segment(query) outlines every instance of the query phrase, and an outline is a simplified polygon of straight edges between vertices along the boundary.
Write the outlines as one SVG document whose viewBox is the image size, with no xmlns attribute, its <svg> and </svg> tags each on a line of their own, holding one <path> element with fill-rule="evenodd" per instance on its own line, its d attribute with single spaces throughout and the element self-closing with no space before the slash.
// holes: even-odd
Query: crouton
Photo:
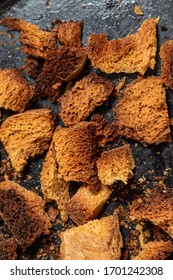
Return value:
<svg viewBox="0 0 173 280">
<path fill-rule="evenodd" d="M 93 34 L 89 36 L 88 41 L 87 52 L 93 66 L 108 74 L 115 73 L 125 72 L 126 73 L 133 73 L 138 72 L 144 74 L 148 68 L 154 69 L 155 65 L 155 60 L 157 44 L 156 31 L 156 23 L 154 19 L 150 18 L 146 19 L 139 29 L 136 34 L 131 34 L 123 38 L 109 41 L 106 34 Z"/>
<path fill-rule="evenodd" d="M 0 236 L 0 260 L 16 260 L 17 258 L 17 251 L 16 253 L 18 246 L 18 245 L 14 237 L 12 237 L 8 239 L 6 239 L 2 236 Z"/>
<path fill-rule="evenodd" d="M 82 225 L 68 229 L 60 233 L 61 242 L 60 253 L 60 259 L 65 260 L 111 260 L 120 259 L 121 255 L 121 249 L 123 245 L 122 241 L 122 237 L 119 228 L 119 220 L 116 214 L 110 216 L 101 218 L 100 220 L 94 220 Z"/>
<path fill-rule="evenodd" d="M 173 62 L 173 40 L 168 40 L 170 41 L 167 41 L 163 44 L 162 45 L 160 49 L 160 55 L 162 63 L 161 70 L 161 77 L 164 84 L 170 88 L 173 89 L 173 70 L 172 66 Z"/>
</svg>

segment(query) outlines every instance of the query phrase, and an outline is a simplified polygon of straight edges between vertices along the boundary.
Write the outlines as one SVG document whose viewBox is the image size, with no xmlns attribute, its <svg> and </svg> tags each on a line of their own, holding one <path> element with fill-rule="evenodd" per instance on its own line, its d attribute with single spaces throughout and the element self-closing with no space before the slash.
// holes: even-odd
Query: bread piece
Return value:
<svg viewBox="0 0 173 280">
<path fill-rule="evenodd" d="M 42 200 L 39 196 L 32 192 L 27 190 L 16 183 L 11 181 L 0 182 L 0 211 L 3 219 L 5 223 L 11 231 L 13 235 L 22 249 L 24 249 L 32 244 L 35 240 L 35 239 L 43 234 L 48 234 L 51 226 L 47 215 L 44 210 L 44 204 Z"/>
<path fill-rule="evenodd" d="M 142 249 L 139 253 L 139 254 L 132 259 L 137 260 L 163 260 L 167 258 L 171 253 L 173 250 L 173 245 L 171 241 L 170 240 L 165 242 L 166 241 L 161 240 L 159 241 L 152 241 L 145 244 Z"/>
<path fill-rule="evenodd" d="M 68 126 L 75 124 L 86 119 L 90 114 L 96 107 L 101 105 L 108 97 L 111 93 L 113 91 L 114 87 L 113 83 L 109 80 L 96 74 L 89 74 L 75 84 L 71 91 L 66 91 L 64 95 L 59 99 L 61 106 L 61 110 L 60 115 L 65 125 Z"/>
<path fill-rule="evenodd" d="M 0 25 L 4 25 L 2 26 L 9 28 L 7 29 L 14 31 L 12 30 L 19 31 L 20 31 L 19 22 L 20 21 L 16 18 L 12 17 L 5 17 L 0 20 Z"/>
<path fill-rule="evenodd" d="M 17 251 L 16 253 L 18 246 L 18 245 L 15 239 L 12 237 L 8 239 L 6 239 L 2 236 L 0 236 L 0 260 L 16 260 L 17 258 Z"/>
<path fill-rule="evenodd" d="M 29 157 L 33 157 L 41 154 L 48 149 L 50 143 L 53 135 L 54 127 L 54 117 L 52 111 L 49 109 L 37 109 L 33 110 L 29 110 L 23 113 L 13 115 L 7 118 L 2 124 L 0 128 L 0 139 L 4 146 L 9 156 L 12 165 L 17 172 L 21 172 L 25 166 Z"/>
<path fill-rule="evenodd" d="M 67 209 L 70 217 L 75 223 L 79 225 L 87 222 L 94 219 L 98 214 L 101 210 L 106 202 L 109 198 L 111 194 L 111 190 L 105 186 L 101 185 L 100 189 L 97 193 L 93 193 L 88 186 L 84 185 L 82 185 L 78 190 L 72 197 L 69 204 L 67 205 Z"/>
<path fill-rule="evenodd" d="M 19 70 L 15 69 L 0 69 L 0 107 L 4 107 L 3 108 L 12 110 L 16 112 L 23 112 L 25 109 L 29 101 L 33 98 L 34 94 L 34 92 L 32 88 Z"/>
<path fill-rule="evenodd" d="M 98 146 L 103 147 L 109 142 L 113 141 L 118 136 L 118 132 L 114 124 L 110 123 L 105 119 L 103 115 L 95 114 L 94 114 L 91 119 L 91 122 L 93 122 L 95 126 L 95 133 L 97 140 Z"/>
<path fill-rule="evenodd" d="M 173 67 L 172 69 L 173 61 L 173 40 L 168 40 L 170 41 L 167 41 L 163 44 L 162 45 L 160 49 L 160 56 L 162 61 L 161 72 L 161 76 L 163 83 L 172 89 L 173 89 Z"/>
<path fill-rule="evenodd" d="M 127 184 L 128 179 L 132 177 L 133 176 L 133 172 L 131 171 L 135 168 L 135 163 L 133 157 L 130 147 L 131 146 L 127 144 L 127 145 L 122 146 L 102 153 L 101 157 L 97 160 L 97 162 L 98 176 L 102 183 L 103 184 L 107 185 L 111 185 L 115 182 L 119 180 Z"/>
<path fill-rule="evenodd" d="M 139 79 L 134 81 L 128 85 L 124 91 L 124 94 L 114 109 L 115 115 L 115 125 L 116 125 L 120 135 L 139 141 L 143 143 L 151 144 L 169 141 L 171 137 L 170 134 L 169 119 L 166 98 L 166 92 L 164 88 L 160 77 L 151 76 L 145 79 Z"/>
<path fill-rule="evenodd" d="M 126 73 L 133 73 L 138 72 L 144 74 L 148 68 L 154 69 L 155 65 L 155 60 L 157 43 L 156 34 L 156 23 L 154 19 L 150 18 L 146 19 L 139 29 L 136 34 L 131 34 L 123 38 L 109 41 L 106 34 L 93 34 L 89 36 L 87 49 L 89 57 L 93 66 L 108 74 L 115 73 L 125 72 Z"/>
<path fill-rule="evenodd" d="M 123 245 L 122 241 L 122 237 L 119 228 L 119 220 L 116 214 L 110 216 L 101 218 L 100 220 L 94 220 L 82 225 L 68 229 L 60 233 L 61 242 L 60 253 L 60 259 L 65 260 L 109 260 L 120 259 L 121 255 L 121 249 Z"/>
<path fill-rule="evenodd" d="M 44 161 L 41 173 L 40 182 L 41 180 L 41 189 L 43 193 L 45 202 L 52 201 L 50 200 L 54 200 L 57 202 L 58 208 L 60 212 L 61 218 L 63 222 L 66 222 L 68 218 L 67 210 L 67 206 L 70 200 L 69 191 L 69 183 L 64 181 L 63 177 L 59 174 L 58 167 L 56 160 L 54 145 L 54 140 L 56 137 L 57 131 L 56 131 L 48 152 Z"/>
<path fill-rule="evenodd" d="M 57 37 L 60 43 L 65 46 L 70 47 L 77 47 L 77 48 L 82 46 L 82 42 L 81 38 L 82 34 L 83 22 L 75 21 L 67 21 L 59 23 L 58 28 L 54 31 L 57 32 Z"/>
<path fill-rule="evenodd" d="M 89 184 L 90 188 L 94 190 L 98 189 L 100 185 L 97 174 L 96 162 L 97 154 L 97 146 L 95 137 L 94 132 L 94 126 L 92 123 L 84 122 L 80 122 L 80 123 L 70 128 L 62 128 L 58 130 L 56 136 L 56 140 L 54 141 L 54 145 L 56 154 L 56 158 L 59 168 L 59 174 L 63 176 L 64 180 L 68 182 L 71 181 L 83 182 L 84 183 Z"/>
<path fill-rule="evenodd" d="M 37 78 L 35 82 L 35 91 L 38 96 L 48 96 L 53 102 L 56 101 L 60 93 L 62 81 L 67 81 L 72 80 L 78 76 L 82 70 L 87 60 L 87 56 L 85 50 L 82 48 L 76 48 L 70 49 L 66 47 L 62 47 L 56 51 L 52 52 L 48 59 L 45 63 L 43 68 L 40 74 Z"/>
<path fill-rule="evenodd" d="M 132 203 L 131 209 L 131 213 L 132 217 L 141 220 L 141 219 L 145 219 L 150 221 L 155 225 L 159 226 L 160 228 L 166 232 L 173 238 L 173 190 L 171 189 L 163 189 L 158 187 L 154 187 L 156 188 L 153 188 L 145 199 L 144 202 L 140 203 L 136 201 Z"/>
</svg>

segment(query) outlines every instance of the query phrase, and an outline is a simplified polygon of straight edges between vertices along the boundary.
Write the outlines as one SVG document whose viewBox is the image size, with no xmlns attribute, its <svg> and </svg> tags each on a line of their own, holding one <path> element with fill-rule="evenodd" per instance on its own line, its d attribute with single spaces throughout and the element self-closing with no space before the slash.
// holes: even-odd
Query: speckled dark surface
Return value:
<svg viewBox="0 0 173 280">
<path fill-rule="evenodd" d="M 44 29 L 50 29 L 51 22 L 57 18 L 64 20 L 84 20 L 83 39 L 83 44 L 87 45 L 87 37 L 92 33 L 107 33 L 110 39 L 122 37 L 137 30 L 145 19 L 149 17 L 157 18 L 159 15 L 160 19 L 158 26 L 158 49 L 161 44 L 169 39 L 173 39 L 173 0 L 161 0 L 157 1 L 153 0 L 139 1 L 121 0 L 119 5 L 117 0 L 96 0 L 92 1 L 86 0 L 77 1 L 73 0 L 36 0 L 21 0 L 16 1 L 0 1 L 0 19 L 6 16 L 21 17 L 25 20 L 37 24 Z M 164 183 L 169 187 L 173 187 L 173 143 L 165 143 L 155 146 L 144 147 L 140 144 L 133 141 L 120 138 L 112 145 L 108 145 L 108 147 L 115 147 L 123 143 L 130 143 L 134 156 L 136 164 L 135 175 L 126 188 L 127 189 L 127 196 L 125 200 L 121 191 L 121 185 L 116 188 L 110 203 L 105 206 L 100 216 L 104 214 L 108 215 L 112 213 L 119 204 L 125 204 L 133 199 L 134 192 L 140 193 L 144 188 L 153 186 L 157 180 L 156 177 L 163 177 L 166 170 L 168 174 L 164 178 Z M 24 64 L 23 60 L 25 56 L 21 52 L 20 44 L 18 40 L 18 33 L 14 32 L 8 32 L 13 36 L 3 36 L 3 32 L 8 30 L 0 25 L 0 41 L 4 44 L 0 44 L 0 68 L 12 67 L 17 68 Z M 23 179 L 19 180 L 20 184 L 29 189 L 37 187 L 37 192 L 39 193 L 40 184 L 39 183 L 39 176 L 44 155 L 33 160 L 30 160 L 26 169 L 25 174 Z M 102 113 L 110 120 L 111 107 L 118 99 L 112 96 L 106 103 L 96 111 Z M 19 258 L 25 258 L 32 259 L 37 258 L 37 249 L 41 246 L 39 242 L 24 253 L 20 254 Z M 46 100 L 38 99 L 33 107 L 45 107 L 50 106 L 55 112 L 58 111 L 58 107 Z M 167 98 L 170 117 L 173 117 L 173 92 L 167 89 Z M 153 74 L 160 75 L 160 60 L 157 54 L 157 64 L 155 71 L 148 71 L 147 75 Z M 144 15 L 140 16 L 136 15 L 133 10 L 135 4 L 140 5 Z M 120 79 L 124 74 L 108 76 L 116 85 Z M 61 228 L 61 225 L 57 221 L 53 228 L 54 233 Z M 59 240 L 56 234 L 53 238 L 53 243 L 59 245 Z M 2 109 L 2 120 L 10 113 Z M 145 183 L 140 185 L 138 180 L 143 176 Z M 136 75 L 128 75 L 128 81 L 137 77 Z M 2 147 L 1 148 L 1 159 L 6 157 Z M 34 177 L 30 180 L 25 180 L 28 173 Z M 133 191 L 130 185 L 137 185 L 137 190 Z M 123 229 L 124 238 L 129 232 Z M 115 196 L 119 198 L 114 202 Z M 8 43 L 14 42 L 13 46 Z M 49 255 L 44 258 L 51 258 Z M 70 226 L 71 222 L 66 226 Z"/>
</svg>

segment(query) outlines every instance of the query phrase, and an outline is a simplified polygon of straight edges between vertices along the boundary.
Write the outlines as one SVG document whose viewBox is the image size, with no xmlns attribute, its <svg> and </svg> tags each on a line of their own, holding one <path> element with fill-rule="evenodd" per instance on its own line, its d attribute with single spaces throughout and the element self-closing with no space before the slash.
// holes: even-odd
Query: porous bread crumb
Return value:
<svg viewBox="0 0 173 280">
<path fill-rule="evenodd" d="M 14 237 L 17 241 L 21 248 L 24 249 L 32 244 L 35 240 L 35 239 L 41 235 L 49 233 L 49 229 L 51 225 L 47 215 L 44 210 L 44 205 L 43 201 L 39 196 L 32 192 L 27 190 L 16 183 L 12 181 L 5 181 L 0 183 L 0 207 L 1 215 L 5 223 L 12 232 Z"/>
<path fill-rule="evenodd" d="M 169 40 L 162 44 L 161 48 L 160 49 L 160 57 L 162 62 L 161 71 L 161 78 L 164 84 L 170 88 L 173 89 L 173 71 L 172 67 L 173 59 L 173 40 Z"/>
<path fill-rule="evenodd" d="M 126 144 L 126 145 L 107 151 L 103 152 L 101 156 L 97 161 L 98 176 L 102 183 L 102 184 L 107 185 L 111 185 L 115 182 L 119 180 L 127 184 L 128 179 L 132 177 L 133 175 L 132 169 L 133 170 L 135 166 L 135 164 L 130 147 L 130 145 Z"/>
<path fill-rule="evenodd" d="M 119 72 L 132 73 L 139 72 L 140 74 L 144 74 L 148 68 L 154 69 L 155 65 L 155 59 L 157 46 L 156 29 L 156 23 L 154 19 L 150 18 L 144 21 L 140 28 L 138 30 L 136 34 L 131 34 L 123 38 L 114 40 L 108 41 L 106 34 L 93 34 L 89 36 L 87 50 L 88 56 L 92 63 L 93 67 L 97 68 L 104 72 L 109 74 L 114 73 L 121 73 Z"/>
<path fill-rule="evenodd" d="M 160 240 L 162 241 L 152 241 L 145 244 L 142 249 L 139 253 L 139 254 L 132 259 L 136 260 L 163 260 L 167 258 L 171 253 L 173 250 L 173 245 L 171 241 L 166 241 Z"/>
<path fill-rule="evenodd" d="M 67 229 L 59 234 L 61 239 L 60 254 L 60 259 L 67 260 L 111 260 L 120 259 L 121 255 L 121 249 L 123 245 L 122 237 L 119 228 L 119 221 L 118 216 L 114 214 L 110 216 L 101 218 L 100 220 L 94 220 L 87 223 L 83 225 L 69 229 Z"/>
<path fill-rule="evenodd" d="M 130 83 L 125 89 L 123 93 L 123 96 L 120 100 L 116 105 L 114 109 L 115 115 L 115 126 L 117 126 L 118 132 L 119 134 L 132 139 L 145 143 L 149 144 L 158 143 L 166 141 L 170 141 L 171 137 L 170 132 L 169 119 L 166 98 L 166 92 L 164 88 L 160 77 L 151 76 L 144 79 L 138 79 Z"/>
<path fill-rule="evenodd" d="M 142 17 L 143 13 L 141 9 L 141 6 L 137 5 L 134 6 L 134 11 L 136 15 L 141 15 Z"/>
<path fill-rule="evenodd" d="M 4 121 L 0 127 L 0 139 L 5 148 L 5 149 L 9 156 L 12 165 L 17 173 L 20 173 L 24 168 L 26 164 L 29 157 L 33 157 L 41 154 L 49 148 L 49 145 L 53 136 L 54 128 L 54 115 L 50 109 L 35 109 L 33 110 L 29 110 L 22 113 L 16 114 L 9 117 Z"/>
<path fill-rule="evenodd" d="M 111 93 L 113 91 L 114 87 L 113 83 L 109 80 L 97 74 L 89 74 L 82 79 L 78 81 L 70 91 L 66 91 L 59 100 L 61 107 L 60 115 L 62 120 L 66 126 L 73 125 L 81 121 L 83 121 L 93 112 L 96 107 L 101 105 L 108 97 Z"/>
<path fill-rule="evenodd" d="M 70 217 L 76 224 L 81 225 L 79 224 L 84 224 L 89 221 L 95 219 L 98 214 L 101 210 L 106 202 L 109 198 L 112 192 L 109 188 L 103 185 L 101 185 L 99 190 L 97 193 L 93 193 L 87 185 L 82 185 L 78 190 L 72 197 L 70 200 L 69 204 L 67 206 L 67 210 Z"/>
<path fill-rule="evenodd" d="M 23 76 L 21 72 L 19 70 L 15 69 L 10 69 L 5 68 L 7 69 L 0 69 L 0 86 L 1 84 L 0 91 L 0 107 L 2 107 L 6 109 L 9 109 L 16 112 L 23 112 L 25 109 L 30 100 L 34 97 L 34 91 L 32 87 Z"/>
<path fill-rule="evenodd" d="M 116 93 L 119 97 L 119 95 L 122 89 L 125 85 L 126 81 L 126 76 L 124 76 L 115 88 Z"/>
</svg>

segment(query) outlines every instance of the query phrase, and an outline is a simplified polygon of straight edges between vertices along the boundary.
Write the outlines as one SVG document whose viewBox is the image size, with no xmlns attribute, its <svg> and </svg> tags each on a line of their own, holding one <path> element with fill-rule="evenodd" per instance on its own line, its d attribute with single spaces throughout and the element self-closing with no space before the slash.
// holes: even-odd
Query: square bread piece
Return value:
<svg viewBox="0 0 173 280">
<path fill-rule="evenodd" d="M 71 183 L 64 181 L 63 176 L 59 174 L 58 167 L 58 163 L 56 162 L 56 158 L 54 146 L 54 141 L 56 138 L 57 130 L 56 130 L 51 144 L 44 161 L 42 168 L 40 179 L 41 185 L 41 189 L 44 196 L 44 201 L 47 202 L 54 200 L 57 202 L 58 210 L 59 208 L 61 218 L 63 222 L 66 222 L 68 218 L 67 207 L 68 204 L 70 200 L 69 189 L 69 184 Z"/>
<path fill-rule="evenodd" d="M 79 225 L 87 222 L 96 218 L 96 217 L 103 207 L 106 202 L 109 198 L 112 192 L 109 188 L 103 185 L 101 185 L 99 190 L 97 193 L 93 193 L 87 185 L 82 185 L 78 190 L 72 197 L 70 200 L 69 204 L 67 206 L 67 210 L 70 217 L 75 223 Z"/>
<path fill-rule="evenodd" d="M 163 260 L 165 259 L 172 253 L 173 249 L 173 245 L 171 241 L 170 240 L 165 242 L 166 241 L 161 240 L 159 241 L 152 241 L 147 243 L 143 246 L 141 251 L 140 251 L 138 255 L 133 258 L 135 260 Z"/>
<path fill-rule="evenodd" d="M 32 192 L 27 190 L 16 183 L 11 181 L 0 182 L 0 212 L 5 224 L 6 224 L 22 249 L 24 249 L 29 246 L 34 242 L 36 238 L 44 234 L 48 234 L 51 226 L 49 219 L 47 215 L 44 210 L 44 203 L 42 199 L 36 194 Z"/>
<path fill-rule="evenodd" d="M 101 218 L 100 220 L 94 220 L 82 225 L 68 229 L 60 233 L 61 242 L 60 251 L 60 259 L 63 260 L 111 260 L 120 259 L 121 255 L 121 249 L 123 245 L 121 233 L 119 229 L 119 220 L 117 215 L 113 215 Z"/>
<path fill-rule="evenodd" d="M 124 91 L 123 96 L 117 104 L 114 109 L 115 115 L 115 125 L 117 126 L 118 132 L 120 135 L 139 141 L 143 143 L 150 144 L 158 143 L 166 141 L 170 141 L 171 136 L 170 135 L 169 117 L 168 113 L 166 97 L 166 92 L 163 86 L 162 81 L 160 77 L 151 76 L 145 79 L 138 79 L 132 82 L 126 87 Z"/>
<path fill-rule="evenodd" d="M 126 145 L 107 151 L 103 152 L 100 157 L 97 161 L 98 176 L 102 183 L 102 184 L 111 186 L 114 182 L 119 181 L 121 181 L 126 184 L 127 184 L 128 179 L 132 177 L 133 175 L 132 169 L 133 170 L 135 166 L 135 164 L 131 150 L 130 145 L 126 144 Z"/>
<path fill-rule="evenodd" d="M 60 97 L 59 101 L 61 105 L 61 109 L 60 114 L 62 120 L 66 126 L 73 125 L 81 121 L 83 121 L 93 112 L 96 107 L 101 105 L 105 101 L 106 101 L 109 96 L 112 92 L 114 88 L 113 83 L 109 80 L 97 74 L 89 74 L 79 81 L 73 86 L 71 90 L 66 91 L 65 94 Z"/>
<path fill-rule="evenodd" d="M 32 88 L 19 70 L 15 69 L 0 69 L 0 107 L 2 107 L 6 109 L 9 109 L 16 112 L 22 112 L 26 109 L 25 108 L 31 99 L 33 98 L 34 94 L 33 88 Z"/>
<path fill-rule="evenodd" d="M 134 201 L 131 207 L 130 215 L 131 215 L 133 219 L 135 218 L 139 220 L 145 219 L 151 221 L 153 224 L 158 226 L 167 233 L 173 238 L 173 190 L 167 188 L 167 189 L 159 187 L 156 187 L 150 190 L 150 191 L 144 199 L 144 202 L 140 202 Z"/>
<path fill-rule="evenodd" d="M 161 77 L 164 84 L 170 88 L 173 89 L 173 70 L 172 66 L 173 62 L 173 40 L 168 40 L 170 41 L 167 41 L 163 44 L 162 45 L 160 49 L 160 57 L 162 62 L 161 71 Z"/>
<path fill-rule="evenodd" d="M 109 41 L 106 34 L 93 34 L 89 36 L 88 41 L 87 52 L 93 66 L 108 74 L 115 73 L 125 72 L 126 73 L 133 73 L 138 72 L 144 74 L 148 68 L 154 69 L 155 65 L 155 59 L 157 46 L 156 29 L 156 21 L 151 18 L 146 19 L 136 33 L 137 34 L 131 34 L 123 38 Z"/>
<path fill-rule="evenodd" d="M 4 121 L 0 127 L 0 139 L 6 150 L 10 159 L 12 165 L 16 172 L 21 172 L 25 166 L 29 157 L 33 157 L 42 153 L 49 148 L 49 145 L 53 136 L 54 128 L 54 115 L 50 109 L 36 109 L 34 110 L 29 110 L 22 113 L 16 114 L 9 117 Z"/>
<path fill-rule="evenodd" d="M 63 176 L 63 179 L 67 182 L 71 181 L 82 182 L 88 184 L 91 189 L 96 191 L 100 186 L 100 182 L 97 175 L 96 161 L 97 157 L 97 145 L 95 137 L 94 130 L 95 129 L 93 124 L 88 122 L 81 122 L 76 125 L 72 127 L 68 128 L 62 128 L 58 130 L 56 134 L 56 138 L 54 141 L 54 145 L 59 174 Z"/>
</svg>

